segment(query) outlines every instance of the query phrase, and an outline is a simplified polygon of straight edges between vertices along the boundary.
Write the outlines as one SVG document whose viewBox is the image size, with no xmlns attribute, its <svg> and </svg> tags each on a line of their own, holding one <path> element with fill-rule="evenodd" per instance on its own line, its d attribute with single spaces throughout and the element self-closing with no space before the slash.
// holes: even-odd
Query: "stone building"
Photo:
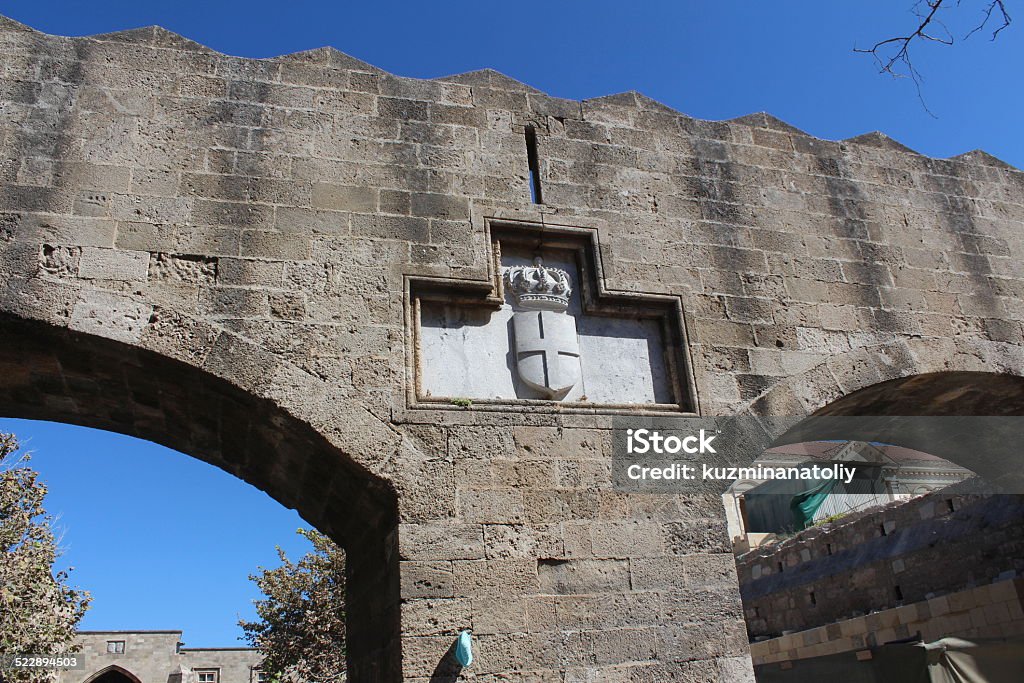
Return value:
<svg viewBox="0 0 1024 683">
<path fill-rule="evenodd" d="M 349 670 L 352 681 L 690 681 L 751 681 L 752 668 L 736 573 L 720 497 L 627 494 L 612 487 L 609 470 L 617 421 L 641 416 L 867 414 L 1020 415 L 1024 410 L 1024 174 L 982 151 L 932 160 L 876 132 L 839 142 L 816 139 L 764 113 L 718 122 L 696 120 L 631 91 L 581 102 L 555 98 L 490 70 L 428 80 L 401 78 L 328 48 L 261 60 L 228 57 L 157 27 L 81 38 L 54 37 L 0 18 L 0 413 L 81 424 L 146 438 L 214 464 L 264 490 L 344 546 L 347 558 Z M 450 661 L 452 642 L 464 628 L 473 628 L 475 661 L 464 673 Z M 952 461 L 985 474 L 977 448 Z"/>
<path fill-rule="evenodd" d="M 757 461 L 767 467 L 805 466 L 815 463 L 851 463 L 863 468 L 864 478 L 855 481 L 854 485 L 840 485 L 823 500 L 813 514 L 814 523 L 819 523 L 825 520 L 925 494 L 962 481 L 972 476 L 970 471 L 944 459 L 907 448 L 853 441 L 845 443 L 825 442 L 797 444 L 770 449 Z M 776 538 L 778 534 L 792 533 L 795 529 L 790 509 L 790 503 L 794 494 L 814 486 L 815 482 L 779 482 L 761 479 L 740 479 L 731 484 L 723 497 L 729 534 L 736 552 L 740 553 Z"/>
<path fill-rule="evenodd" d="M 955 485 L 923 496 L 855 514 L 739 556 L 737 565 L 755 665 L 782 664 L 843 653 L 853 653 L 892 642 L 919 639 L 930 642 L 949 637 L 976 639 L 1009 639 L 1017 653 L 1014 660 L 1019 670 L 1024 664 L 1024 529 L 1024 495 L 984 495 L 964 493 L 964 485 Z"/>
<path fill-rule="evenodd" d="M 256 650 L 249 648 L 185 648 L 182 639 L 183 631 L 80 631 L 76 642 L 82 647 L 77 654 L 85 662 L 82 668 L 66 670 L 60 673 L 59 683 L 263 683 L 266 679 L 258 667 L 262 658 Z"/>
</svg>

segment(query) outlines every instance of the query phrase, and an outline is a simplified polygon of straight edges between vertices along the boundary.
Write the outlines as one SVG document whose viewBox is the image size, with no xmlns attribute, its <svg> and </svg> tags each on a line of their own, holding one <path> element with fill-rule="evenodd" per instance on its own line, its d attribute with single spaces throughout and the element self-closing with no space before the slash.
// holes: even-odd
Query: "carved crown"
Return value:
<svg viewBox="0 0 1024 683">
<path fill-rule="evenodd" d="M 543 266 L 542 258 L 536 257 L 533 266 L 515 266 L 508 269 L 505 274 L 505 282 L 515 297 L 517 303 L 523 308 L 565 311 L 568 307 L 569 299 L 572 292 L 570 276 L 565 270 Z"/>
</svg>

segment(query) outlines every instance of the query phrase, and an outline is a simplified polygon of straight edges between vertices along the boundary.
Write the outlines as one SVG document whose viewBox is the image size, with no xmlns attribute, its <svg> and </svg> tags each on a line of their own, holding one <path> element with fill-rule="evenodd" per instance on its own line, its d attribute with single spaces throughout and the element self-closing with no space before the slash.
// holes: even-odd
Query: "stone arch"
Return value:
<svg viewBox="0 0 1024 683">
<path fill-rule="evenodd" d="M 971 382 L 965 373 L 975 373 L 977 381 L 981 375 L 995 376 L 1016 377 L 1024 376 L 1024 347 L 1009 344 L 963 339 L 910 339 L 861 348 L 839 354 L 807 370 L 782 379 L 747 406 L 745 412 L 756 415 L 783 415 L 796 416 L 813 414 L 838 400 L 870 387 L 915 376 L 943 375 L 950 391 L 958 381 Z M 937 391 L 939 386 L 922 379 L 904 385 L 904 390 Z M 946 414 L 973 415 L 1007 414 L 1003 412 L 960 412 Z M 1012 380 L 1004 380 L 1004 389 L 1013 393 Z M 928 415 L 934 412 L 914 412 L 905 414 Z M 903 400 L 911 400 L 908 393 Z"/>
<path fill-rule="evenodd" d="M 347 556 L 347 616 L 349 681 L 397 681 L 401 678 L 399 577 L 397 544 L 398 502 L 393 486 L 371 470 L 373 458 L 387 458 L 395 437 L 352 399 L 331 401 L 315 378 L 270 356 L 245 340 L 170 310 L 151 309 L 139 321 L 139 333 L 128 337 L 123 324 L 103 330 L 109 337 L 0 311 L 0 415 L 62 422 L 113 431 L 152 441 L 215 465 L 268 493 L 345 548 Z M 36 304 L 60 311 L 59 301 L 36 300 Z"/>
<path fill-rule="evenodd" d="M 813 416 L 1020 416 L 1024 415 L 1024 378 L 1010 374 L 960 370 L 911 375 L 874 384 L 845 395 L 814 412 Z"/>
<path fill-rule="evenodd" d="M 1024 417 L 1024 377 L 1016 360 L 1022 349 L 1018 347 L 997 348 L 998 358 L 992 358 L 992 346 L 979 345 L 970 354 L 951 344 L 947 355 L 922 353 L 933 347 L 910 343 L 897 343 L 843 354 L 779 384 L 753 404 L 750 412 L 761 415 L 809 416 L 822 419 L 801 422 L 774 441 L 773 446 L 820 440 L 879 440 L 935 455 L 973 471 L 1001 492 L 1024 492 L 1024 477 L 1015 465 L 1018 456 L 1008 446 L 1019 441 L 1020 422 L 1004 418 Z M 996 418 L 983 423 L 971 420 L 977 417 Z"/>
<path fill-rule="evenodd" d="M 126 669 L 118 665 L 110 665 L 94 673 L 83 683 L 142 683 L 140 678 Z"/>
</svg>

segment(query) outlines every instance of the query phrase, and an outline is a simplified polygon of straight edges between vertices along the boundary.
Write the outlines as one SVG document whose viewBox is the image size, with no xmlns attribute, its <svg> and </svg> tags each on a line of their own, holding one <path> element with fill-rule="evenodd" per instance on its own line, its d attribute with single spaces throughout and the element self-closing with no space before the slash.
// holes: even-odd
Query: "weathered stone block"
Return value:
<svg viewBox="0 0 1024 683">
<path fill-rule="evenodd" d="M 369 213 L 377 210 L 378 193 L 376 189 L 366 187 L 337 185 L 325 183 L 317 183 L 313 185 L 312 202 L 314 207 L 342 211 L 348 211 L 362 213 Z"/>
<path fill-rule="evenodd" d="M 431 598 L 454 597 L 454 575 L 452 566 L 450 561 L 436 561 L 432 562 L 414 561 L 404 561 L 402 565 L 402 593 L 410 598 Z"/>
<path fill-rule="evenodd" d="M 172 255 L 164 253 L 156 253 L 151 255 L 149 266 L 149 279 L 158 281 L 181 282 L 193 284 L 213 285 L 217 278 L 218 262 L 216 258 L 209 258 L 197 256 Z"/>
<path fill-rule="evenodd" d="M 455 588 L 456 596 L 481 597 L 494 597 L 533 593 L 538 590 L 538 580 L 536 564 L 533 559 L 499 559 L 495 560 L 454 560 Z"/>
<path fill-rule="evenodd" d="M 542 559 L 537 561 L 537 573 L 542 591 L 546 593 L 563 594 L 620 591 L 628 590 L 630 579 L 629 563 L 624 560 L 611 559 L 595 560 L 548 560 Z"/>
<path fill-rule="evenodd" d="M 92 291 L 84 292 L 74 306 L 68 326 L 71 329 L 106 338 L 124 342 L 137 342 L 141 336 L 151 314 L 152 306 L 129 297 L 109 292 Z"/>
<path fill-rule="evenodd" d="M 462 629 L 467 627 L 471 622 L 471 614 L 470 601 L 464 598 L 438 599 L 419 598 L 409 600 L 403 607 L 403 616 L 411 623 L 417 624 L 416 628 L 409 632 L 412 636 L 426 636 L 447 634 L 453 637 Z"/>
<path fill-rule="evenodd" d="M 253 231 L 245 230 L 241 236 L 240 248 L 237 253 L 242 257 L 261 258 L 276 260 L 304 260 L 309 258 L 312 247 L 312 241 L 310 237 L 265 231 Z"/>
<path fill-rule="evenodd" d="M 455 526 L 443 523 L 415 524 L 405 525 L 400 547 L 403 558 L 414 560 L 425 560 L 484 559 L 483 527 L 476 524 L 466 524 Z"/>
<path fill-rule="evenodd" d="M 83 247 L 79 262 L 78 276 L 86 279 L 107 280 L 141 281 L 146 279 L 150 257 L 148 252 L 107 249 L 92 247 Z"/>
</svg>

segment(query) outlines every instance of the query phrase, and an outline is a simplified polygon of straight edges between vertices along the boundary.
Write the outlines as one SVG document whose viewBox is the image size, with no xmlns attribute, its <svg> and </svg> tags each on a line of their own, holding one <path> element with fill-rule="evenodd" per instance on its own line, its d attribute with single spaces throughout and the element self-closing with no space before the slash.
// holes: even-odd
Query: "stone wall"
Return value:
<svg viewBox="0 0 1024 683">
<path fill-rule="evenodd" d="M 782 542 L 765 546 L 738 557 L 737 566 L 747 623 L 752 638 L 810 629 L 877 611 L 889 609 L 1021 575 L 1024 568 L 1024 496 L 1008 495 L 982 496 L 956 493 L 956 485 L 906 502 L 902 501 L 854 514 L 808 530 Z"/>
<path fill-rule="evenodd" d="M 957 592 L 812 629 L 750 644 L 754 666 L 847 652 L 919 636 L 926 643 L 946 637 L 962 638 L 967 640 L 993 638 L 1019 638 L 1024 636 L 1024 579 L 1002 581 Z"/>
<path fill-rule="evenodd" d="M 112 666 L 127 671 L 144 683 L 166 683 L 170 674 L 179 672 L 178 644 L 182 636 L 182 631 L 148 631 L 144 632 L 106 631 L 102 632 L 81 632 L 75 641 L 82 646 L 79 655 L 84 659 L 84 668 L 64 671 L 60 673 L 59 683 L 83 683 Z M 125 641 L 124 653 L 107 653 L 107 641 Z M 245 680 L 231 683 L 249 683 Z"/>
<path fill-rule="evenodd" d="M 745 630 L 720 500 L 617 494 L 609 480 L 610 410 L 545 402 L 506 406 L 417 404 L 411 277 L 492 294 L 491 219 L 503 218 L 538 232 L 555 225 L 589 233 L 601 291 L 669 296 L 680 313 L 692 408 L 704 414 L 806 414 L 845 394 L 887 379 L 951 370 L 1021 374 L 1024 367 L 1024 174 L 980 151 L 945 160 L 923 157 L 878 133 L 840 142 L 815 139 L 763 113 L 724 122 L 697 121 L 634 92 L 581 101 L 559 100 L 490 70 L 430 80 L 399 78 L 329 48 L 258 61 L 223 55 L 156 27 L 83 38 L 48 36 L 0 19 L 0 407 L 6 415 L 69 421 L 139 435 L 207 460 L 262 488 L 346 546 L 349 560 L 350 663 L 353 681 L 455 679 L 445 655 L 459 629 L 472 625 L 477 639 L 476 680 L 570 681 L 751 680 Z M 535 134 L 544 204 L 531 202 L 526 131 Z"/>
<path fill-rule="evenodd" d="M 258 670 L 262 657 L 257 650 L 245 648 L 184 648 L 180 650 L 183 666 L 194 671 L 216 669 L 218 673 L 218 683 L 258 683 Z"/>
<path fill-rule="evenodd" d="M 83 661 L 83 667 L 60 672 L 59 683 L 87 683 L 113 666 L 141 683 L 195 683 L 196 677 L 189 673 L 195 669 L 215 669 L 218 673 L 218 683 L 257 683 L 256 669 L 262 658 L 256 650 L 245 648 L 182 648 L 182 631 L 85 631 L 78 634 L 76 642 L 81 648 L 77 654 Z M 108 642 L 123 642 L 122 652 L 108 652 Z"/>
</svg>

